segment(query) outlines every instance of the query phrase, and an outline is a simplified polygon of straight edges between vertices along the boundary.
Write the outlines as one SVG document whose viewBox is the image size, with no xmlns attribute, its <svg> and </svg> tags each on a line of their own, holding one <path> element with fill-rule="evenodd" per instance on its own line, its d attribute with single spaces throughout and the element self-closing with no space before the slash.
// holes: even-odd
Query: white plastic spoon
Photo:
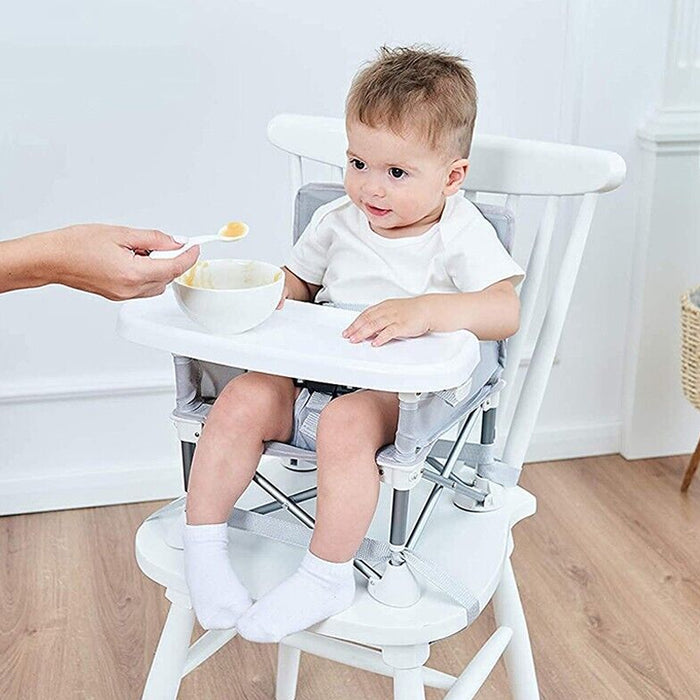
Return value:
<svg viewBox="0 0 700 700">
<path fill-rule="evenodd" d="M 230 242 L 240 240 L 248 234 L 249 228 L 244 222 L 229 222 L 220 229 L 217 234 L 191 237 L 186 239 L 180 238 L 177 240 L 184 241 L 184 245 L 180 248 L 172 250 L 157 250 L 151 251 L 150 256 L 153 259 L 170 259 L 176 257 L 195 245 L 200 245 L 204 243 L 215 241 L 221 241 Z"/>
</svg>

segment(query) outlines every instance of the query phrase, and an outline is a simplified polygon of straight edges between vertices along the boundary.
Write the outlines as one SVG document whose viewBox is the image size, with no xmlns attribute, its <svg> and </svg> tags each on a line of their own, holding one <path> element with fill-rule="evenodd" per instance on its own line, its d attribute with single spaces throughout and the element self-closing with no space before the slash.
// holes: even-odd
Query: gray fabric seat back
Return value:
<svg viewBox="0 0 700 700">
<path fill-rule="evenodd" d="M 338 183 L 309 183 L 298 190 L 295 201 L 293 228 L 293 241 L 296 242 L 310 221 L 317 208 L 346 194 L 343 185 Z M 515 221 L 513 213 L 503 206 L 486 204 L 475 204 L 482 214 L 493 225 L 499 239 L 506 249 L 511 253 L 514 236 L 514 229 Z"/>
</svg>

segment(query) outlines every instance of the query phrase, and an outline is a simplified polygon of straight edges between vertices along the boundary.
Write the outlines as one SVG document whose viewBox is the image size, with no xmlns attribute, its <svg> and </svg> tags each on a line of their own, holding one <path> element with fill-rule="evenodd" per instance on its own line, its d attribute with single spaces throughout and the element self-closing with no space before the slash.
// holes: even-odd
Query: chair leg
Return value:
<svg viewBox="0 0 700 700">
<path fill-rule="evenodd" d="M 427 643 L 413 646 L 401 647 L 383 647 L 382 652 L 383 661 L 393 669 L 393 694 L 394 700 L 425 700 L 425 689 L 423 675 L 423 665 L 429 657 L 430 649 Z"/>
<path fill-rule="evenodd" d="M 281 643 L 278 646 L 278 657 L 275 700 L 295 700 L 300 659 L 300 650 L 294 647 Z"/>
<path fill-rule="evenodd" d="M 505 663 L 514 700 L 536 700 L 540 698 L 527 626 L 516 583 L 510 559 L 507 559 L 504 565 L 502 576 L 493 598 L 495 616 L 497 625 L 510 627 L 513 631 L 513 636 L 503 656 Z"/>
<path fill-rule="evenodd" d="M 681 492 L 686 492 L 688 489 L 700 462 L 700 439 L 685 471 L 681 487 Z"/>
<path fill-rule="evenodd" d="M 411 669 L 395 669 L 393 677 L 393 688 L 394 700 L 425 700 L 425 694 L 422 669 L 420 667 Z"/>
<path fill-rule="evenodd" d="M 166 591 L 166 596 L 172 601 L 165 624 L 163 628 L 142 696 L 142 700 L 176 700 L 189 648 L 195 617 L 193 610 L 184 596 L 173 595 Z"/>
</svg>

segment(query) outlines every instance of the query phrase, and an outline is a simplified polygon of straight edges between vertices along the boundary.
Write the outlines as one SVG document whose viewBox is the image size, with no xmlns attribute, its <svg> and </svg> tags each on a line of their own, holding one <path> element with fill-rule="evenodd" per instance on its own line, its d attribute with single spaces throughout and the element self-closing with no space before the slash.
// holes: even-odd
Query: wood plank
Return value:
<svg viewBox="0 0 700 700">
<path fill-rule="evenodd" d="M 513 562 L 529 624 L 543 698 L 700 698 L 700 634 L 700 486 L 680 495 L 679 487 L 687 456 L 629 462 L 614 456 L 527 465 L 522 484 L 538 496 L 539 513 L 516 527 Z M 141 575 L 133 556 L 133 535 L 143 519 L 160 504 L 150 503 L 5 517 L 0 522 L 0 698 L 132 698 L 139 697 L 168 607 L 161 588 Z M 276 648 L 235 639 L 183 681 L 180 698 L 273 698 Z M 391 680 L 302 654 L 298 700 L 390 697 Z M 457 675 L 493 629 L 493 614 L 488 608 L 470 629 L 432 646 L 431 666 Z M 507 697 L 507 678 L 500 663 L 478 697 L 485 700 Z M 427 700 L 439 700 L 445 693 L 429 689 Z"/>
</svg>

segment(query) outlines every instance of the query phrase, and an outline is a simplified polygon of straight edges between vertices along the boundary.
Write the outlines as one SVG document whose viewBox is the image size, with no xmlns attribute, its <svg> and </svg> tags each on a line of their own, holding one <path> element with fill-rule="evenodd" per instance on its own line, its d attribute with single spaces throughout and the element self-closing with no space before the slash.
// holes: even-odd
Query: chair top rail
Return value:
<svg viewBox="0 0 700 700">
<path fill-rule="evenodd" d="M 625 162 L 617 153 L 580 146 L 482 134 L 477 134 L 472 145 L 471 165 L 468 177 L 468 186 L 470 190 L 503 194 L 544 196 L 572 196 L 613 190 L 621 184 L 626 174 Z M 273 118 L 268 125 L 268 139 L 281 150 L 300 157 L 341 167 L 345 167 L 347 143 L 343 118 L 282 114 Z"/>
</svg>

